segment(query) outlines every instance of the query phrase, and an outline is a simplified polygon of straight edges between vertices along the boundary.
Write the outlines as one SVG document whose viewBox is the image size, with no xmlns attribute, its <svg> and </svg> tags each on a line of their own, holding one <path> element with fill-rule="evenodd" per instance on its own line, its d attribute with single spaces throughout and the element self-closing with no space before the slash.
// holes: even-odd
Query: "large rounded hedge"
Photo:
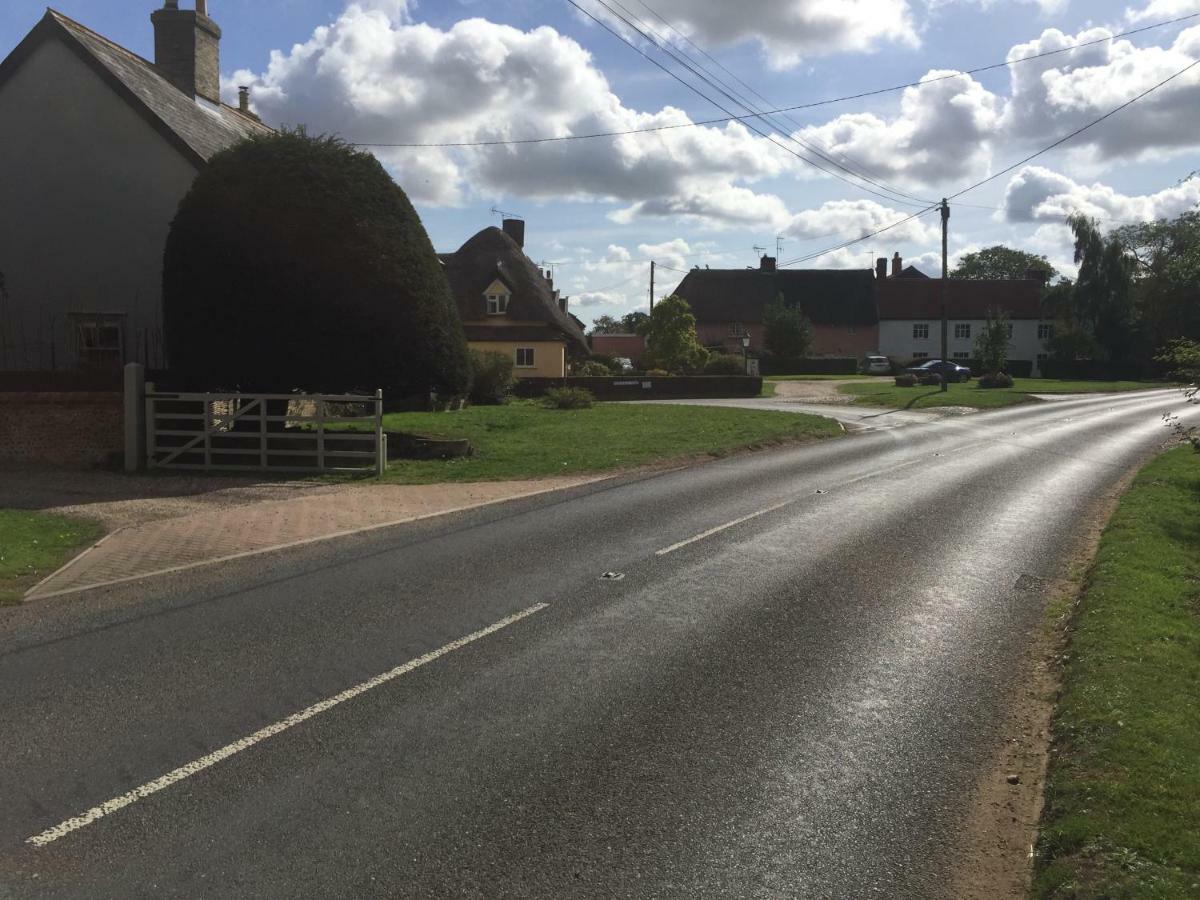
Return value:
<svg viewBox="0 0 1200 900">
<path fill-rule="evenodd" d="M 433 391 L 465 395 L 470 383 L 469 359 L 462 328 L 442 267 L 412 204 L 375 158 L 337 140 L 290 132 L 244 142 L 212 158 L 182 201 L 166 242 L 163 288 L 165 336 L 170 370 L 183 381 L 211 389 L 344 391 L 384 389 L 386 397 Z"/>
</svg>

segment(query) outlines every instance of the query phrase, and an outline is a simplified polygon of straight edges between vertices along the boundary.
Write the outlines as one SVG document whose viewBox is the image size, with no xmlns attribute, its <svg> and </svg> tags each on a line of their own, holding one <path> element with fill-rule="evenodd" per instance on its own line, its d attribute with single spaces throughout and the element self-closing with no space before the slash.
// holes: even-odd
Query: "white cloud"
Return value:
<svg viewBox="0 0 1200 900">
<path fill-rule="evenodd" d="M 1081 184 L 1064 175 L 1042 167 L 1031 166 L 1023 169 L 1012 178 L 1007 187 L 1004 206 L 1007 219 L 1014 222 L 1061 222 L 1069 215 L 1079 212 L 1092 217 L 1137 221 L 1145 221 L 1174 217 L 1200 204 L 1200 180 L 1193 179 L 1150 195 L 1133 196 L 1122 194 L 1102 183 Z"/>
<path fill-rule="evenodd" d="M 1152 0 L 1146 6 L 1139 9 L 1130 8 L 1126 10 L 1126 17 L 1129 22 L 1139 24 L 1144 22 L 1165 21 L 1195 12 L 1200 12 L 1200 0 Z"/>
<path fill-rule="evenodd" d="M 274 51 L 265 73 L 237 72 L 224 83 L 229 94 L 238 83 L 251 85 L 256 109 L 269 123 L 308 125 L 311 131 L 333 133 L 361 143 L 429 143 L 518 139 L 546 135 L 563 136 L 689 123 L 686 113 L 671 107 L 644 113 L 624 106 L 583 47 L 548 26 L 525 31 L 475 18 L 460 21 L 446 31 L 408 20 L 408 3 L 376 0 L 372 4 L 351 3 L 333 24 L 317 28 L 310 39 L 286 52 Z M 379 149 L 374 150 L 414 199 L 432 204 L 457 204 L 469 197 L 514 194 L 531 199 L 604 199 L 630 202 L 623 220 L 639 215 L 680 215 L 717 225 L 786 218 L 782 200 L 750 191 L 744 184 L 794 170 L 798 161 L 735 121 L 720 127 L 691 127 L 621 138 L 464 149 Z"/>
<path fill-rule="evenodd" d="M 840 238 L 847 240 L 864 236 L 904 219 L 909 213 L 895 210 L 870 200 L 838 200 L 826 202 L 820 208 L 805 210 L 795 215 L 783 232 L 786 236 L 808 240 Z M 940 232 L 925 220 L 917 218 L 887 231 L 888 240 L 895 242 L 916 242 L 934 238 Z"/>
<path fill-rule="evenodd" d="M 659 14 L 705 46 L 754 42 L 762 48 L 771 67 L 780 69 L 794 67 L 804 58 L 847 52 L 867 52 L 889 43 L 916 47 L 919 43 L 910 5 L 906 0 L 747 0 L 735 3 L 706 0 L 659 0 L 654 6 Z M 659 32 L 665 27 L 651 17 L 645 20 Z M 645 18 L 645 14 L 636 7 L 630 7 Z"/>
</svg>

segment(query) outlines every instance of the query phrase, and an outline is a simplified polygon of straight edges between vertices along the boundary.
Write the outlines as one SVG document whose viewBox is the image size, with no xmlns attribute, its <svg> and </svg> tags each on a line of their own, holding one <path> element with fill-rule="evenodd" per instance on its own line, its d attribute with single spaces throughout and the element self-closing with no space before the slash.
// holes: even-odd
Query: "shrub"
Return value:
<svg viewBox="0 0 1200 900">
<path fill-rule="evenodd" d="M 667 377 L 670 373 L 663 369 L 659 368 L 651 368 L 644 373 L 648 376 L 663 377 Z"/>
<path fill-rule="evenodd" d="M 621 366 L 616 363 L 614 356 L 608 354 L 598 353 L 591 353 L 588 358 L 589 362 L 597 363 L 602 365 L 612 373 L 621 373 Z"/>
<path fill-rule="evenodd" d="M 593 394 L 589 391 L 581 388 L 564 387 L 562 388 L 551 388 L 546 391 L 545 398 L 545 404 L 548 408 L 557 409 L 580 409 L 592 407 L 595 399 Z"/>
<path fill-rule="evenodd" d="M 211 158 L 181 202 L 166 241 L 163 266 L 163 308 L 166 348 L 173 374 L 209 387 L 287 392 L 296 389 L 337 392 L 381 388 L 391 397 L 437 392 L 451 397 L 466 394 L 470 376 L 467 346 L 459 317 L 438 257 L 412 204 L 375 157 L 332 138 L 311 138 L 298 130 L 247 140 Z"/>
<path fill-rule="evenodd" d="M 982 374 L 978 379 L 978 386 L 981 388 L 1012 388 L 1014 384 L 1013 378 L 1009 375 L 1005 373 Z"/>
<path fill-rule="evenodd" d="M 574 367 L 573 374 L 582 377 L 608 377 L 613 374 L 611 369 L 606 365 L 600 362 L 594 361 L 586 361 Z"/>
<path fill-rule="evenodd" d="M 911 374 L 903 374 L 895 376 L 895 386 L 904 387 L 911 387 L 916 386 L 918 380 L 916 375 Z"/>
<path fill-rule="evenodd" d="M 515 384 L 514 369 L 514 360 L 506 354 L 488 351 L 470 350 L 470 362 L 472 378 L 470 394 L 471 402 L 479 404 L 501 404 L 511 392 Z"/>
<path fill-rule="evenodd" d="M 720 376 L 733 376 L 745 374 L 745 365 L 742 357 L 730 354 L 714 355 L 706 364 L 703 369 L 703 375 Z"/>
</svg>

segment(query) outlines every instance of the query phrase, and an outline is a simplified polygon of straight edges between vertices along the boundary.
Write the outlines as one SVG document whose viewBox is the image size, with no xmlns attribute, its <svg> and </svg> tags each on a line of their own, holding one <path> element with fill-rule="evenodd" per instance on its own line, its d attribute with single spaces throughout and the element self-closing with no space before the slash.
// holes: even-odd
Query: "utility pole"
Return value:
<svg viewBox="0 0 1200 900">
<path fill-rule="evenodd" d="M 655 295 L 655 274 L 656 262 L 652 260 L 650 263 L 650 299 L 649 304 L 651 313 L 653 312 Z"/>
<path fill-rule="evenodd" d="M 948 357 L 948 223 L 950 215 L 950 210 L 947 199 L 943 198 L 941 205 L 942 241 L 941 309 L 942 313 L 941 334 L 941 357 L 944 364 L 949 362 Z M 941 391 L 948 392 L 948 378 L 943 370 L 941 385 Z"/>
</svg>

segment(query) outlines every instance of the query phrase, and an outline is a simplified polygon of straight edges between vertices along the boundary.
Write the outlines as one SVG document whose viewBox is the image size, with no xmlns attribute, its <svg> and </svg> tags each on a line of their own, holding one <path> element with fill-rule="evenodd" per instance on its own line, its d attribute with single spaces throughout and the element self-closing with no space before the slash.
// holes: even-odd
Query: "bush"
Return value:
<svg viewBox="0 0 1200 900">
<path fill-rule="evenodd" d="M 1009 375 L 1005 373 L 983 374 L 978 379 L 978 386 L 981 388 L 1012 388 L 1014 384 L 1013 378 Z"/>
<path fill-rule="evenodd" d="M 574 366 L 572 374 L 579 377 L 608 377 L 613 374 L 611 368 L 600 362 L 590 360 Z"/>
<path fill-rule="evenodd" d="M 917 376 L 910 374 L 903 374 L 895 376 L 895 386 L 902 387 L 912 387 L 917 385 Z"/>
<path fill-rule="evenodd" d="M 432 244 L 412 204 L 375 157 L 332 138 L 310 138 L 302 132 L 285 132 L 245 141 L 212 157 L 179 205 L 166 241 L 163 263 L 163 310 L 166 347 L 172 374 L 208 388 L 235 388 L 285 393 L 297 389 L 333 392 L 385 390 L 387 396 L 466 394 L 470 376 L 467 345 L 450 288 Z"/>
<path fill-rule="evenodd" d="M 703 374 L 712 376 L 721 375 L 745 375 L 745 366 L 743 358 L 732 354 L 722 354 L 712 357 L 703 368 Z"/>
<path fill-rule="evenodd" d="M 498 404 L 503 402 L 513 389 L 516 381 L 514 374 L 514 360 L 506 354 L 488 351 L 470 350 L 470 360 L 472 379 L 469 399 L 475 404 Z"/>
<path fill-rule="evenodd" d="M 787 359 L 771 354 L 765 354 L 760 357 L 760 368 L 764 375 L 843 374 L 853 376 L 859 372 L 859 360 L 853 357 L 842 358 Z"/>
<path fill-rule="evenodd" d="M 670 373 L 663 369 L 659 368 L 651 368 L 644 373 L 648 376 L 663 377 L 668 377 Z"/>
<path fill-rule="evenodd" d="M 545 404 L 548 408 L 557 409 L 580 409 L 592 407 L 595 399 L 593 394 L 586 389 L 569 387 L 551 388 L 545 392 Z"/>
<path fill-rule="evenodd" d="M 612 355 L 600 353 L 591 353 L 588 358 L 589 362 L 597 363 L 602 365 L 612 373 L 620 374 L 622 370 L 621 366 L 616 363 L 616 358 Z"/>
</svg>

